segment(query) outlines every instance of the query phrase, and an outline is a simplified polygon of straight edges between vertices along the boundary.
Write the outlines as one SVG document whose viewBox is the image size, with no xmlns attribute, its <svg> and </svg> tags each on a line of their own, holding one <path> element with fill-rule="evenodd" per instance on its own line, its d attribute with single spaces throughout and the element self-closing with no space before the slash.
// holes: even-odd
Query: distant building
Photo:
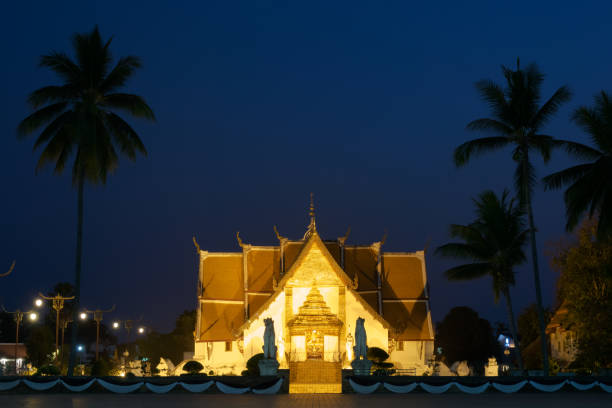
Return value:
<svg viewBox="0 0 612 408">
<path fill-rule="evenodd" d="M 26 346 L 22 343 L 0 343 L 0 373 L 4 375 L 13 374 L 15 369 L 15 364 L 16 364 L 18 372 L 24 369 L 27 356 Z"/>
<path fill-rule="evenodd" d="M 318 233 L 311 203 L 310 224 L 302 239 L 291 240 L 282 236 L 275 230 L 279 243 L 273 246 L 258 246 L 245 243 L 236 235 L 242 251 L 217 253 L 199 250 L 199 289 L 194 359 L 204 364 L 204 372 L 212 371 L 216 374 L 240 374 L 246 367 L 247 360 L 263 350 L 264 318 L 271 317 L 274 321 L 280 368 L 291 368 L 294 363 L 308 361 L 321 365 L 329 363 L 338 369 L 349 368 L 353 353 L 355 322 L 358 317 L 364 317 L 368 346 L 381 348 L 390 354 L 389 362 L 394 363 L 396 368 L 415 370 L 418 375 L 424 372 L 433 353 L 434 337 L 429 302 L 424 251 L 395 253 L 381 251 L 385 240 L 367 245 L 346 245 L 347 235 L 333 240 L 323 240 Z"/>
<path fill-rule="evenodd" d="M 571 363 L 576 358 L 577 350 L 577 342 L 576 333 L 571 330 L 571 323 L 570 325 L 567 319 L 568 311 L 566 304 L 563 303 L 554 314 L 546 328 L 546 333 L 550 342 L 551 357 L 562 362 L 562 365 L 565 367 Z"/>
</svg>

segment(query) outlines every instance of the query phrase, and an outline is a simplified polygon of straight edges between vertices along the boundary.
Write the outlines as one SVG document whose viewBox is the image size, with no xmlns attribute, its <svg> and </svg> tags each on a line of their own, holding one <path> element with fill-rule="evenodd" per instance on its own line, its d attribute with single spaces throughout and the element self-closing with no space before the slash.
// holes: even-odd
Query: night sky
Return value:
<svg viewBox="0 0 612 408">
<path fill-rule="evenodd" d="M 239 230 L 245 243 L 275 245 L 274 225 L 288 238 L 300 238 L 306 229 L 309 192 L 315 193 L 318 229 L 325 239 L 335 239 L 352 226 L 348 244 L 379 242 L 387 228 L 386 251 L 413 251 L 449 242 L 448 224 L 471 222 L 473 215 L 472 198 L 484 189 L 512 187 L 513 162 L 508 151 L 485 156 L 458 170 L 452 164 L 452 151 L 458 144 L 480 135 L 464 130 L 470 120 L 489 115 L 473 84 L 484 77 L 502 82 L 499 66 L 536 61 L 546 75 L 542 94 L 548 98 L 560 85 L 568 84 L 575 95 L 544 131 L 559 138 L 586 142 L 586 138 L 569 119 L 572 109 L 591 102 L 593 93 L 610 88 L 610 3 L 593 6 L 568 2 L 436 2 L 228 2 L 136 2 L 132 1 L 12 2 L 4 5 L 0 36 L 2 54 L 0 127 L 3 143 L 0 173 L 3 196 L 0 206 L 0 272 L 17 260 L 13 275 L 0 279 L 0 302 L 10 309 L 29 307 L 37 291 L 49 291 L 57 281 L 73 281 L 76 220 L 76 193 L 68 173 L 57 177 L 49 170 L 34 175 L 37 153 L 32 153 L 33 138 L 18 142 L 15 127 L 29 112 L 26 96 L 36 88 L 58 82 L 52 73 L 37 67 L 39 56 L 54 50 L 70 51 L 70 36 L 76 32 L 88 32 L 98 23 L 103 38 L 114 37 L 111 49 L 115 57 L 133 54 L 142 57 L 143 67 L 124 90 L 144 96 L 159 120 L 152 124 L 130 119 L 150 152 L 135 163 L 124 160 L 105 186 L 88 186 L 85 191 L 83 305 L 89 308 L 117 306 L 116 318 L 144 317 L 145 323 L 159 330 L 170 330 L 178 313 L 196 306 L 197 263 L 192 238 L 195 233 L 201 248 L 213 251 L 238 251 L 234 233 Z M 455 284 L 444 279 L 443 271 L 454 263 L 437 259 L 430 250 L 427 259 L 434 322 L 440 321 L 452 306 L 468 305 L 492 321 L 506 319 L 503 304 L 494 305 L 490 279 Z M 565 218 L 561 192 L 545 192 L 538 186 L 534 202 L 545 304 L 553 304 L 556 275 L 550 268 L 545 249 L 564 235 Z M 519 268 L 513 302 L 518 311 L 535 300 L 531 267 Z M 539 177 L 575 163 L 559 151 L 547 166 L 536 160 Z"/>
</svg>

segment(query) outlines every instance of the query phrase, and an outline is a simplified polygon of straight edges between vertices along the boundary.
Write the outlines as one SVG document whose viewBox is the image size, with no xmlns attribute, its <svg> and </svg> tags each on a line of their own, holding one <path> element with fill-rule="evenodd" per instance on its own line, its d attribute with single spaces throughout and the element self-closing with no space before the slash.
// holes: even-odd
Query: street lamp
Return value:
<svg viewBox="0 0 612 408">
<path fill-rule="evenodd" d="M 129 347 L 131 329 L 132 330 L 134 328 L 134 324 L 135 320 L 129 319 L 125 320 L 122 320 L 124 321 L 118 320 L 114 321 L 112 325 L 113 329 L 118 330 L 121 328 L 123 322 L 123 326 L 126 330 L 127 334 L 127 342 Z M 145 330 L 145 328 L 141 326 L 137 329 L 138 334 L 144 334 Z M 135 322 L 139 322 L 143 319 L 141 317 Z"/>
<path fill-rule="evenodd" d="M 93 314 L 94 321 L 96 322 L 96 355 L 95 359 L 98 361 L 99 355 L 99 343 L 100 327 L 100 323 L 103 319 L 103 314 L 112 312 L 115 308 L 114 304 L 110 309 L 106 310 L 102 310 L 98 309 L 94 310 L 86 310 L 80 314 L 81 319 L 83 320 L 87 318 L 87 313 Z M 113 328 L 117 328 L 115 326 L 116 322 L 113 323 Z"/>
<path fill-rule="evenodd" d="M 75 296 L 69 297 L 60 296 L 59 292 L 56 296 L 50 297 L 45 296 L 39 293 L 40 298 L 47 300 L 52 300 L 52 306 L 56 313 L 56 340 L 55 344 L 56 358 L 58 354 L 59 324 L 60 317 L 60 312 L 64 307 L 64 302 L 67 300 L 71 300 L 75 298 Z M 41 304 L 42 306 L 42 299 Z"/>
<path fill-rule="evenodd" d="M 27 316 L 30 321 L 36 321 L 38 317 L 37 313 L 32 310 L 25 312 L 18 309 L 15 311 L 8 311 L 2 306 L 3 311 L 6 313 L 13 314 L 16 324 L 16 332 L 14 349 L 15 369 L 15 374 L 17 374 L 17 347 L 19 340 L 19 328 L 24 316 L 28 315 Z"/>
</svg>

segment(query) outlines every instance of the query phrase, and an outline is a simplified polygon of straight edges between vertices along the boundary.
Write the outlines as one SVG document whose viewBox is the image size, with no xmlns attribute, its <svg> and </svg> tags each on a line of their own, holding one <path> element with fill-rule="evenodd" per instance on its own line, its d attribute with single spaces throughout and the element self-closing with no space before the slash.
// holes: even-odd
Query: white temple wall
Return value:
<svg viewBox="0 0 612 408">
<path fill-rule="evenodd" d="M 421 375 L 423 371 L 424 371 L 433 352 L 433 341 L 403 341 L 403 350 L 398 350 L 399 346 L 398 342 L 396 342 L 395 349 L 390 354 L 388 361 L 394 364 L 395 368 L 402 369 L 416 368 L 417 375 Z"/>
<path fill-rule="evenodd" d="M 286 365 L 285 358 L 284 331 L 285 327 L 284 316 L 285 297 L 284 293 L 280 293 L 264 312 L 252 323 L 248 329 L 244 331 L 244 359 L 245 363 L 252 356 L 263 352 L 263 339 L 265 328 L 264 318 L 272 318 L 274 322 L 275 338 L 277 349 L 277 359 L 282 366 Z"/>
<path fill-rule="evenodd" d="M 195 351 L 193 359 L 198 361 L 203 364 L 204 368 L 201 372 L 208 373 L 212 370 L 215 375 L 239 375 L 246 367 L 246 359 L 245 361 L 243 355 L 239 350 L 236 341 L 229 341 L 231 350 L 227 350 L 227 346 L 225 341 L 216 341 L 212 342 L 196 342 L 195 347 Z"/>
<path fill-rule="evenodd" d="M 361 304 L 355 297 L 351 291 L 347 290 L 346 293 L 346 314 L 347 336 L 349 331 L 354 338 L 355 324 L 358 317 L 361 317 L 365 319 L 364 327 L 365 327 L 367 338 L 367 347 L 378 347 L 386 351 L 388 350 L 388 331 L 376 318 L 376 317 L 367 310 Z M 346 338 L 342 340 L 346 343 Z"/>
</svg>

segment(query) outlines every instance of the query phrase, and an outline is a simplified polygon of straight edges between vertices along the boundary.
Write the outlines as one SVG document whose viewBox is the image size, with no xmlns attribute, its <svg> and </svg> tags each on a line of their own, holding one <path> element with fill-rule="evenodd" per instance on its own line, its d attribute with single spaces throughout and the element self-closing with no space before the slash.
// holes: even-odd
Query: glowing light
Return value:
<svg viewBox="0 0 612 408">
<path fill-rule="evenodd" d="M 119 326 L 119 322 L 112 322 L 114 323 L 112 325 L 113 329 L 118 329 L 120 325 Z"/>
<path fill-rule="evenodd" d="M 121 371 L 119 375 L 121 376 L 119 377 L 125 377 L 125 372 L 123 371 L 122 372 Z"/>
<path fill-rule="evenodd" d="M 36 307 L 41 307 L 43 305 L 43 301 L 40 299 L 36 299 L 34 303 Z"/>
<path fill-rule="evenodd" d="M 143 334 L 145 330 L 144 327 L 140 327 L 138 330 L 138 332 L 139 334 Z"/>
<path fill-rule="evenodd" d="M 78 345 L 77 347 L 77 351 L 83 351 L 83 347 L 82 345 Z"/>
<path fill-rule="evenodd" d="M 79 316 L 81 320 L 85 320 L 87 318 L 87 314 L 85 312 L 81 312 Z"/>
<path fill-rule="evenodd" d="M 32 321 L 33 321 L 37 320 L 38 316 L 37 313 L 33 312 L 32 311 L 29 315 L 29 319 Z"/>
</svg>

